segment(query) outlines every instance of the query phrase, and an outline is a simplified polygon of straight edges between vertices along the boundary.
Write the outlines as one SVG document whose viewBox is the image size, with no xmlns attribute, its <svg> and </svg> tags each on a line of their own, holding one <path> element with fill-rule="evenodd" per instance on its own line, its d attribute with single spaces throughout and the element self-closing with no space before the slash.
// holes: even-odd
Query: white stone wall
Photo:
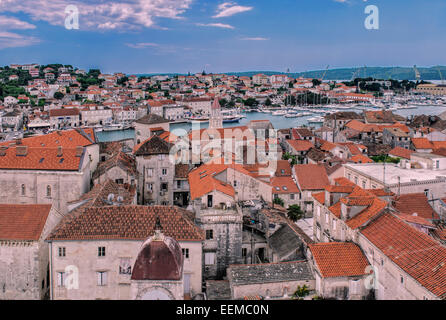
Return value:
<svg viewBox="0 0 446 320">
<path fill-rule="evenodd" d="M 114 300 L 127 300 L 131 299 L 130 279 L 131 275 L 119 275 L 119 266 L 122 258 L 130 259 L 130 264 L 133 268 L 137 257 L 144 241 L 135 241 L 115 240 L 113 241 L 54 241 L 51 246 L 52 262 L 51 270 L 52 278 L 53 299 L 58 300 L 70 299 L 79 300 L 111 299 Z M 179 242 L 181 247 L 189 249 L 189 259 L 185 259 L 184 264 L 184 273 L 191 275 L 190 285 L 192 294 L 196 294 L 201 293 L 202 279 L 202 242 Z M 57 286 L 57 272 L 64 272 L 67 266 L 74 266 L 78 269 L 79 281 L 79 289 L 73 289 L 61 288 Z M 97 281 L 97 271 L 107 271 L 107 286 L 98 286 Z M 66 257 L 58 257 L 58 247 L 66 247 Z M 98 247 L 106 247 L 106 257 L 98 257 Z"/>
</svg>

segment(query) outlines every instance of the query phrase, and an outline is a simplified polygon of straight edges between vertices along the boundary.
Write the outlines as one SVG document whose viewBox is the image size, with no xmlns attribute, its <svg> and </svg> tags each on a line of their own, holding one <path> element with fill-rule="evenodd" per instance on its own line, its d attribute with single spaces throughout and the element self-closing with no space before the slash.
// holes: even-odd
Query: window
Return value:
<svg viewBox="0 0 446 320">
<path fill-rule="evenodd" d="M 336 221 L 337 220 L 333 219 L 332 224 L 332 228 L 335 232 L 336 228 Z"/>
<path fill-rule="evenodd" d="M 51 191 L 52 193 L 51 186 L 50 187 L 48 184 L 46 193 L 47 197 L 51 197 Z"/>
<path fill-rule="evenodd" d="M 206 230 L 206 240 L 212 240 L 213 238 L 213 230 Z"/>
<path fill-rule="evenodd" d="M 61 257 L 65 257 L 66 255 L 66 248 L 64 247 L 59 247 L 58 250 L 58 256 Z"/>
<path fill-rule="evenodd" d="M 320 229 L 321 228 L 317 227 L 316 234 L 317 239 L 320 239 Z"/>
<path fill-rule="evenodd" d="M 168 183 L 162 183 L 161 186 L 161 191 L 165 191 L 164 192 L 168 191 Z"/>
<path fill-rule="evenodd" d="M 317 218 L 320 218 L 320 213 L 321 209 L 320 206 L 317 206 L 316 209 L 317 214 Z"/>
<path fill-rule="evenodd" d="M 400 281 L 402 285 L 404 283 L 404 279 L 403 276 L 400 276 Z"/>
<path fill-rule="evenodd" d="M 21 187 L 21 195 L 24 196 L 25 196 L 26 190 L 26 188 L 24 184 L 22 184 Z"/>
<path fill-rule="evenodd" d="M 242 257 L 246 257 L 247 255 L 247 248 L 242 248 Z"/>
<path fill-rule="evenodd" d="M 354 179 L 355 181 L 356 186 L 358 183 L 358 178 L 356 176 Z"/>
<path fill-rule="evenodd" d="M 365 189 L 366 189 L 366 181 L 362 181 L 362 188 Z"/>
<path fill-rule="evenodd" d="M 183 248 L 182 250 L 183 256 L 185 259 L 189 259 L 189 249 L 187 248 Z"/>
<path fill-rule="evenodd" d="M 329 222 L 329 216 L 328 211 L 325 215 L 325 223 L 328 224 Z"/>
<path fill-rule="evenodd" d="M 147 168 L 147 176 L 149 177 L 153 177 L 153 168 L 149 168 L 148 170 Z"/>
<path fill-rule="evenodd" d="M 147 185 L 147 189 L 149 192 L 153 192 L 153 184 L 149 183 Z"/>
<path fill-rule="evenodd" d="M 100 286 L 106 286 L 107 284 L 107 272 L 103 271 L 99 271 L 101 272 L 97 272 L 97 285 Z"/>
<path fill-rule="evenodd" d="M 105 247 L 98 247 L 98 257 L 105 257 L 106 254 Z"/>
<path fill-rule="evenodd" d="M 164 168 L 162 170 L 162 175 L 165 176 L 167 175 L 167 170 L 168 169 Z"/>
<path fill-rule="evenodd" d="M 295 200 L 295 194 L 290 194 L 290 200 Z"/>
<path fill-rule="evenodd" d="M 131 262 L 130 263 L 130 258 L 121 258 L 120 261 L 119 270 L 119 274 L 126 275 L 131 275 L 132 271 Z"/>
<path fill-rule="evenodd" d="M 213 252 L 207 252 L 209 253 L 205 253 L 205 265 L 214 265 L 215 263 L 215 253 Z"/>
<path fill-rule="evenodd" d="M 177 188 L 180 189 L 181 189 L 182 185 L 182 181 L 180 180 L 178 180 L 177 183 Z"/>
<path fill-rule="evenodd" d="M 66 285 L 66 277 L 65 272 L 57 272 L 57 286 L 60 287 L 65 287 Z"/>
</svg>

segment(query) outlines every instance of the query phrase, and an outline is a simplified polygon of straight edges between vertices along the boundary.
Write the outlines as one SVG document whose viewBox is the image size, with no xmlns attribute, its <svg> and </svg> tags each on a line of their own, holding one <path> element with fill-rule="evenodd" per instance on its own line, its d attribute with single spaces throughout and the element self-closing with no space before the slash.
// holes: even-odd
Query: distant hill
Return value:
<svg viewBox="0 0 446 320">
<path fill-rule="evenodd" d="M 329 69 L 326 74 L 325 80 L 350 80 L 355 73 L 357 78 L 365 78 L 369 77 L 388 80 L 388 79 L 399 80 L 416 80 L 414 67 L 362 67 L 360 68 L 349 68 Z M 317 70 L 313 71 L 296 73 L 288 73 L 272 71 L 258 71 L 236 72 L 227 72 L 226 75 L 245 76 L 253 77 L 253 75 L 261 73 L 266 75 L 281 74 L 285 74 L 295 78 L 301 77 L 310 78 L 321 78 L 325 72 L 325 70 Z M 444 79 L 446 80 L 446 66 L 435 66 L 433 67 L 417 67 L 420 73 L 422 80 L 441 80 L 441 79 L 438 69 L 440 69 Z M 159 74 L 141 74 L 137 76 L 148 76 L 159 75 Z M 164 74 L 172 76 L 173 74 Z"/>
</svg>

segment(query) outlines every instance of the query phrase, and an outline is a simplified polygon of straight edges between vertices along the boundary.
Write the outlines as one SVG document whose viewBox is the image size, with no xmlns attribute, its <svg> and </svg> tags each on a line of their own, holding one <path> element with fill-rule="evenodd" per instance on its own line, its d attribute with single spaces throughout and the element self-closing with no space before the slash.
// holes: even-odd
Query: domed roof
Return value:
<svg viewBox="0 0 446 320">
<path fill-rule="evenodd" d="M 131 279 L 134 280 L 181 280 L 183 271 L 183 256 L 181 248 L 177 241 L 175 239 L 163 235 L 159 229 L 154 236 L 145 241 L 140 251 L 134 266 Z"/>
</svg>

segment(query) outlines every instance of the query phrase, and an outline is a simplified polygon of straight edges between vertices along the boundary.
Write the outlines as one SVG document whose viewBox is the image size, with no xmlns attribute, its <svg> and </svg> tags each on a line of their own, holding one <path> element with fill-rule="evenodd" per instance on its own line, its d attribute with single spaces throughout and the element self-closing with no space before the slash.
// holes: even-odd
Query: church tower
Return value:
<svg viewBox="0 0 446 320">
<path fill-rule="evenodd" d="M 221 113 L 221 107 L 218 98 L 215 98 L 215 99 L 212 105 L 211 110 L 209 126 L 210 129 L 218 129 L 223 128 L 223 117 Z"/>
</svg>

